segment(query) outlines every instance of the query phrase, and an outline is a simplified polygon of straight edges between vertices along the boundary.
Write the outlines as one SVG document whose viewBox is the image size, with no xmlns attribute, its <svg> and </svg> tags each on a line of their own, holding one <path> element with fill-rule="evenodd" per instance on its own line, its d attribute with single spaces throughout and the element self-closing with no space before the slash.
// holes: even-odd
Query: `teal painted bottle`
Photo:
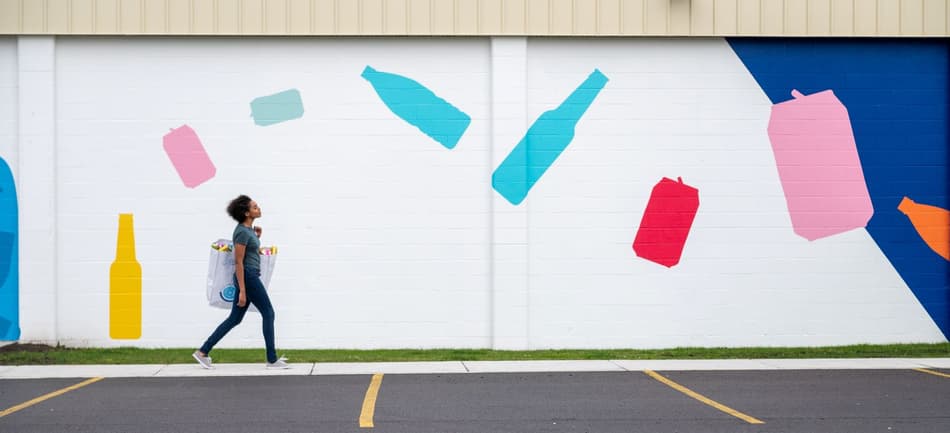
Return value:
<svg viewBox="0 0 950 433">
<path fill-rule="evenodd" d="M 369 82 L 383 102 L 394 114 L 416 127 L 425 134 L 449 149 L 453 149 L 471 122 L 471 117 L 449 103 L 415 80 L 396 74 L 378 71 L 367 65 L 361 76 Z"/>
<path fill-rule="evenodd" d="M 19 317 L 18 282 L 18 210 L 16 188 L 11 170 L 4 159 L 0 157 L 0 341 L 17 341 L 20 337 Z"/>
<path fill-rule="evenodd" d="M 542 114 L 531 126 L 523 138 L 494 172 L 492 178 L 493 188 L 506 199 L 514 205 L 520 204 L 534 185 L 572 141 L 574 137 L 576 125 L 609 79 L 596 68 L 581 85 L 559 106 Z"/>
</svg>

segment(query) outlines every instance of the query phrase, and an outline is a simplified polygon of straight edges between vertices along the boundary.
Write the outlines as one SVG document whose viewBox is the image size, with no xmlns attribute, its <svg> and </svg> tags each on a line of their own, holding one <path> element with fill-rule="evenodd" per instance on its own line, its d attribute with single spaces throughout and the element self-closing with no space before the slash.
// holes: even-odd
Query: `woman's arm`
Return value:
<svg viewBox="0 0 950 433">
<path fill-rule="evenodd" d="M 236 277 L 239 287 L 238 306 L 243 308 L 246 304 L 246 296 L 245 275 L 243 262 L 246 251 L 246 245 L 237 243 L 235 243 L 234 246 Z"/>
</svg>

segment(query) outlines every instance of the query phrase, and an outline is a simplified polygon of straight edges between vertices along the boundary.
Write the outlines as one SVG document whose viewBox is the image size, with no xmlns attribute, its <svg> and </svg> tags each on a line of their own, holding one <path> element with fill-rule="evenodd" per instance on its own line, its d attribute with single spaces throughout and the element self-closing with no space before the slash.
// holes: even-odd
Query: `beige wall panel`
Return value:
<svg viewBox="0 0 950 433">
<path fill-rule="evenodd" d="M 360 3 L 361 25 L 361 29 L 360 33 L 367 34 L 381 34 L 384 30 L 384 15 L 383 0 L 358 0 Z"/>
<path fill-rule="evenodd" d="M 732 35 L 737 34 L 737 24 L 738 7 L 737 0 L 716 0 L 714 4 L 715 10 L 715 19 L 714 26 L 716 35 Z"/>
<path fill-rule="evenodd" d="M 336 6 L 334 0 L 311 0 L 312 26 L 314 34 L 334 34 L 336 30 Z"/>
<path fill-rule="evenodd" d="M 288 4 L 289 12 L 288 32 L 291 34 L 306 34 L 310 33 L 310 22 L 311 12 L 309 0 L 291 0 Z"/>
<path fill-rule="evenodd" d="M 478 17 L 479 23 L 478 32 L 481 34 L 497 34 L 501 33 L 503 26 L 501 14 L 503 10 L 502 5 L 502 0 L 479 0 L 478 5 L 479 12 Z"/>
<path fill-rule="evenodd" d="M 784 0 L 760 0 L 760 28 L 761 34 L 773 36 L 784 34 Z"/>
<path fill-rule="evenodd" d="M 502 33 L 507 34 L 518 35 L 525 34 L 527 29 L 527 19 L 526 14 L 527 6 L 525 0 L 504 0 L 502 4 L 504 9 L 503 12 Z"/>
<path fill-rule="evenodd" d="M 69 33 L 71 24 L 70 4 L 70 0 L 46 0 L 46 8 L 47 12 L 46 23 L 46 31 L 52 33 Z M 20 0 L 14 0 L 18 5 Z M 13 19 L 19 19 L 15 15 Z"/>
<path fill-rule="evenodd" d="M 670 4 L 669 33 L 673 35 L 687 35 L 691 34 L 691 22 L 690 18 L 691 0 L 671 0 Z"/>
<path fill-rule="evenodd" d="M 550 33 L 557 35 L 573 34 L 573 0 L 550 0 Z"/>
<path fill-rule="evenodd" d="M 268 34 L 286 34 L 289 32 L 288 15 L 289 9 L 287 0 L 264 0 L 263 23 L 264 26 L 263 33 Z"/>
<path fill-rule="evenodd" d="M 46 4 L 42 1 L 32 0 L 34 1 L 23 1 L 21 5 L 22 9 L 22 31 L 27 34 L 46 33 Z M 89 15 L 91 16 L 91 10 Z"/>
<path fill-rule="evenodd" d="M 385 34 L 396 35 L 405 35 L 408 31 L 408 25 L 407 21 L 408 7 L 407 0 L 389 0 L 383 2 L 384 12 L 384 20 Z"/>
<path fill-rule="evenodd" d="M 784 34 L 789 35 L 806 35 L 808 22 L 807 11 L 807 1 L 801 0 L 785 0 L 785 7 Z"/>
<path fill-rule="evenodd" d="M 900 29 L 900 0 L 878 0 L 877 19 L 877 34 L 884 35 L 899 35 Z"/>
<path fill-rule="evenodd" d="M 947 36 L 950 31 L 950 0 L 0 0 L 0 34 L 191 34 L 254 35 L 258 34 L 387 35 L 632 35 L 709 36 L 714 35 L 823 36 Z"/>
<path fill-rule="evenodd" d="M 603 34 L 615 35 L 621 33 L 620 0 L 599 0 L 597 9 L 598 19 L 597 25 L 598 33 Z"/>
<path fill-rule="evenodd" d="M 215 13 L 215 0 L 192 0 L 193 8 L 192 13 L 191 32 L 197 34 L 211 34 L 216 33 L 215 22 L 216 18 Z"/>
<path fill-rule="evenodd" d="M 547 0 L 527 0 L 526 4 L 527 8 L 526 26 L 528 34 L 547 34 L 550 30 L 549 26 L 550 22 L 550 6 Z"/>
<path fill-rule="evenodd" d="M 71 33 L 78 34 L 91 34 L 95 33 L 95 2 L 92 0 L 72 0 L 70 4 L 70 12 L 71 18 L 70 23 L 71 29 Z"/>
<path fill-rule="evenodd" d="M 924 23 L 923 34 L 928 35 L 939 35 L 946 34 L 947 12 L 947 2 L 944 0 L 925 0 L 924 5 Z"/>
<path fill-rule="evenodd" d="M 143 25 L 145 33 L 161 34 L 167 31 L 166 26 L 167 22 L 166 13 L 166 4 L 164 0 L 154 0 L 150 1 L 145 1 L 144 4 Z M 75 27 L 75 20 L 73 24 Z"/>
<path fill-rule="evenodd" d="M 191 33 L 191 22 L 193 10 L 192 5 L 190 0 L 167 0 L 168 26 L 168 31 L 177 34 L 184 34 Z"/>
<path fill-rule="evenodd" d="M 19 0 L 0 0 L 0 34 L 11 33 L 16 33 L 23 32 L 20 23 L 22 17 Z"/>
<path fill-rule="evenodd" d="M 645 33 L 645 29 L 644 20 L 645 4 L 644 0 L 622 0 L 621 5 L 621 20 L 622 33 L 626 35 L 640 35 Z"/>
<path fill-rule="evenodd" d="M 95 7 L 95 33 L 114 34 L 118 33 L 118 0 L 96 0 Z"/>
<path fill-rule="evenodd" d="M 455 24 L 457 34 L 474 35 L 478 33 L 478 0 L 456 0 L 456 20 Z"/>
<path fill-rule="evenodd" d="M 334 27 L 337 34 L 350 35 L 359 34 L 360 30 L 359 3 L 353 0 L 347 0 L 345 1 L 336 1 L 334 9 L 335 11 L 335 22 Z"/>
<path fill-rule="evenodd" d="M 574 30 L 574 34 L 583 35 L 592 35 L 597 34 L 597 4 L 596 0 L 589 0 L 585 1 L 575 1 L 574 6 L 574 20 L 573 24 Z"/>
<path fill-rule="evenodd" d="M 807 25 L 807 33 L 810 35 L 829 35 L 831 32 L 831 4 L 830 0 L 808 0 L 807 5 L 807 12 L 808 16 Z"/>
<path fill-rule="evenodd" d="M 241 20 L 240 21 L 241 27 L 240 32 L 243 34 L 253 35 L 263 33 L 264 27 L 264 9 L 263 0 L 241 0 L 240 3 Z"/>
<path fill-rule="evenodd" d="M 658 35 L 667 34 L 669 27 L 669 0 L 646 0 L 645 5 L 645 33 L 653 35 Z"/>
<path fill-rule="evenodd" d="M 744 35 L 751 35 L 760 34 L 761 16 L 761 7 L 760 0 L 739 0 L 738 5 L 738 14 L 737 33 Z"/>
<path fill-rule="evenodd" d="M 854 33 L 854 21 L 853 0 L 832 0 L 831 11 L 831 35 L 850 35 Z"/>
<path fill-rule="evenodd" d="M 456 33 L 455 26 L 455 2 L 452 0 L 436 0 L 432 2 L 431 20 L 433 33 L 440 35 L 451 35 Z"/>
<path fill-rule="evenodd" d="M 430 0 L 410 0 L 408 4 L 409 8 L 408 19 L 408 33 L 411 34 L 422 35 L 429 34 L 431 22 L 430 7 Z"/>
<path fill-rule="evenodd" d="M 860 36 L 864 36 L 876 34 L 877 30 L 877 2 L 873 0 L 864 0 L 853 2 L 854 10 L 854 34 Z"/>
<path fill-rule="evenodd" d="M 241 25 L 240 20 L 241 17 L 239 5 L 239 0 L 217 0 L 216 21 L 217 32 L 221 34 L 239 34 Z"/>
<path fill-rule="evenodd" d="M 901 34 L 906 35 L 918 35 L 923 34 L 924 19 L 923 14 L 923 0 L 902 0 L 900 16 L 901 20 L 900 29 Z"/>
</svg>

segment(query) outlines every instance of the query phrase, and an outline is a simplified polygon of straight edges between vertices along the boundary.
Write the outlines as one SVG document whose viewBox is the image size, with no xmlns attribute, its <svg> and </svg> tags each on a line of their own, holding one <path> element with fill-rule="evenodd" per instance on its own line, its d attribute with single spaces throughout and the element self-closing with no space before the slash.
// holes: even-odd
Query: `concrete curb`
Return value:
<svg viewBox="0 0 950 433">
<path fill-rule="evenodd" d="M 570 372 L 614 372 L 650 370 L 669 371 L 754 370 L 845 370 L 929 368 L 950 369 L 950 358 L 858 358 L 854 359 L 748 359 L 726 360 L 654 360 L 492 361 L 335 363 L 294 363 L 288 370 L 268 370 L 262 364 L 219 364 L 212 370 L 201 369 L 196 363 L 180 364 L 126 365 L 52 365 L 0 366 L 0 379 L 71 378 L 94 377 L 212 377 L 235 376 L 283 376 L 393 374 L 455 374 Z"/>
</svg>

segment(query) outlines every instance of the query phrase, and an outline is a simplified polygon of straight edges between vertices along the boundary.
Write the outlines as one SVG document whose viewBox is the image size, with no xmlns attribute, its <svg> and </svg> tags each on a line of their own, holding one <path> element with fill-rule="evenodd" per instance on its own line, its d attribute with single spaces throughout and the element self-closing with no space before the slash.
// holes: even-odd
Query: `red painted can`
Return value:
<svg viewBox="0 0 950 433">
<path fill-rule="evenodd" d="M 633 250 L 640 257 L 668 267 L 678 264 L 688 235 L 699 205 L 698 189 L 683 183 L 681 177 L 676 181 L 664 177 L 654 186 L 633 244 Z"/>
</svg>

